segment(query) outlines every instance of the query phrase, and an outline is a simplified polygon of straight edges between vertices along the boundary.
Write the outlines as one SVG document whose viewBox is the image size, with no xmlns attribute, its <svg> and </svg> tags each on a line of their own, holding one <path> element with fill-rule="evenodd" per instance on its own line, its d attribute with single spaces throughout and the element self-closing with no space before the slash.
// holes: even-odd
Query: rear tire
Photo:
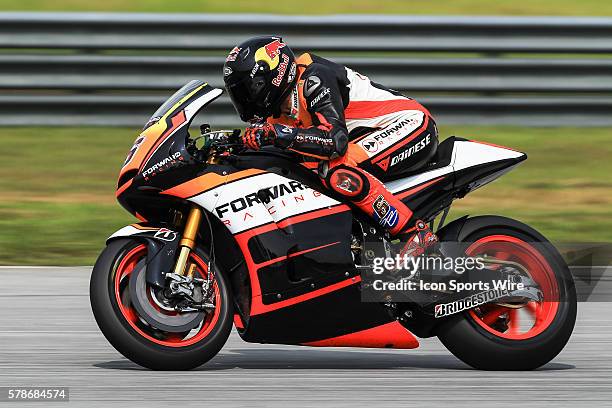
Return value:
<svg viewBox="0 0 612 408">
<path fill-rule="evenodd" d="M 504 329 L 494 325 L 486 326 L 484 318 L 479 321 L 475 311 L 461 313 L 450 317 L 437 328 L 437 335 L 446 348 L 465 363 L 477 369 L 488 370 L 532 370 L 549 362 L 564 348 L 572 333 L 576 319 L 577 301 L 573 279 L 565 262 L 553 245 L 540 234 L 528 226 L 507 218 L 487 216 L 471 218 L 467 220 L 462 230 L 462 242 L 469 243 L 488 242 L 497 240 L 503 244 L 504 236 L 510 242 L 525 248 L 527 255 L 534 249 L 542 256 L 536 258 L 542 265 L 549 264 L 543 270 L 548 271 L 549 279 L 557 285 L 558 302 L 547 302 L 546 294 L 540 310 L 544 309 L 545 305 L 552 305 L 544 322 L 523 334 L 512 335 L 504 333 Z M 503 316 L 509 318 L 512 308 Z"/>
<path fill-rule="evenodd" d="M 125 305 L 119 305 L 115 291 L 115 284 L 118 268 L 123 258 L 136 251 L 143 246 L 142 242 L 131 239 L 119 239 L 111 242 L 100 255 L 93 269 L 90 282 L 90 298 L 92 310 L 98 325 L 104 335 L 117 351 L 135 363 L 154 370 L 186 370 L 195 368 L 207 362 L 217 354 L 225 343 L 231 331 L 233 311 L 228 284 L 222 272 L 217 269 L 215 275 L 217 285 L 218 313 L 214 311 L 214 319 L 210 319 L 212 327 L 206 329 L 205 336 L 192 344 L 188 342 L 173 344 L 145 336 L 128 321 L 125 314 Z M 197 248 L 193 256 L 201 261 L 208 259 L 206 254 Z M 170 334 L 167 338 L 159 337 L 163 339 L 171 339 Z"/>
</svg>

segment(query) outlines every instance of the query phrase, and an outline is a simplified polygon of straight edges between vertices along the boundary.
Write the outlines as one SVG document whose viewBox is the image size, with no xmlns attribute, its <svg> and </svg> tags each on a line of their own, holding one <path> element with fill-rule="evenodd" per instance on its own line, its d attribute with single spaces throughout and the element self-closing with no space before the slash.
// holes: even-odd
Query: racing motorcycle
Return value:
<svg viewBox="0 0 612 408">
<path fill-rule="evenodd" d="M 119 203 L 142 222 L 126 226 L 110 236 L 93 269 L 90 284 L 90 298 L 95 319 L 105 337 L 122 355 L 149 369 L 178 370 L 196 368 L 219 353 L 234 326 L 243 341 L 325 347 L 417 348 L 418 338 L 437 336 L 452 353 L 473 368 L 495 370 L 535 369 L 553 359 L 567 343 L 576 319 L 576 292 L 569 270 L 559 253 L 540 233 L 516 220 L 498 216 L 462 217 L 444 225 L 451 203 L 504 174 L 526 159 L 526 154 L 507 148 L 452 136 L 441 142 L 434 157 L 419 173 L 399 174 L 392 180 L 384 180 L 389 190 L 401 200 L 408 200 L 417 217 L 431 224 L 442 242 L 459 242 L 464 254 L 487 256 L 490 273 L 509 270 L 531 283 L 532 293 L 457 309 L 442 316 L 418 302 L 362 302 L 362 271 L 372 267 L 372 259 L 393 239 L 374 222 L 324 187 L 310 165 L 279 149 L 246 150 L 240 143 L 240 130 L 213 130 L 202 124 L 199 134 L 192 136 L 188 129 L 196 114 L 220 96 L 223 91 L 194 80 L 179 90 L 158 109 L 133 145 L 120 172 L 116 193 Z"/>
</svg>

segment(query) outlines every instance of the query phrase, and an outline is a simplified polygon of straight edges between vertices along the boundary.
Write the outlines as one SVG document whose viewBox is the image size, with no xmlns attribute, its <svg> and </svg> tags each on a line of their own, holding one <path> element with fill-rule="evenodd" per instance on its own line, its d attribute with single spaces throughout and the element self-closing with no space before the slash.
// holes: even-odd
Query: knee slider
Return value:
<svg viewBox="0 0 612 408">
<path fill-rule="evenodd" d="M 366 177 L 356 170 L 343 166 L 338 166 L 329 170 L 326 178 L 326 182 L 331 189 L 343 196 L 352 201 L 359 201 L 366 197 L 369 191 L 369 183 Z"/>
</svg>

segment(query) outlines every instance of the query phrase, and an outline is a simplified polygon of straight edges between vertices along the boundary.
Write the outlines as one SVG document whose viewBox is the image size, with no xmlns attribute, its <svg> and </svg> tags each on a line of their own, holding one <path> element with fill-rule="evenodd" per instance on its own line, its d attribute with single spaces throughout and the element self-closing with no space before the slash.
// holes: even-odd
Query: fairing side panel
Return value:
<svg viewBox="0 0 612 408">
<path fill-rule="evenodd" d="M 358 287 L 360 278 L 354 265 L 350 248 L 353 216 L 349 207 L 297 181 L 272 173 L 258 171 L 244 176 L 234 172 L 233 180 L 211 187 L 211 184 L 201 183 L 202 194 L 192 194 L 188 199 L 209 211 L 232 233 L 244 257 L 251 286 L 250 314 L 242 319 L 244 327 L 240 333 L 249 341 L 260 342 L 269 341 L 293 344 L 347 334 L 353 331 L 368 329 L 388 322 L 390 318 L 386 310 L 375 304 L 361 304 Z M 327 303 L 340 296 L 346 306 L 338 307 L 342 314 L 323 312 Z M 176 188 L 172 194 L 184 195 L 187 191 Z M 369 320 L 363 317 L 372 314 Z M 353 312 L 362 309 L 360 313 Z"/>
<path fill-rule="evenodd" d="M 341 282 L 349 283 L 351 278 L 357 276 L 350 250 L 351 225 L 352 217 L 350 211 L 342 206 L 321 210 L 288 219 L 284 222 L 250 230 L 235 236 L 244 255 L 250 275 L 252 287 L 252 297 L 251 316 L 270 312 L 281 308 L 325 293 Z"/>
<path fill-rule="evenodd" d="M 417 339 L 397 321 L 393 321 L 379 326 L 343 335 L 305 343 L 302 345 L 316 347 L 348 347 L 379 348 L 413 349 L 418 347 L 419 343 Z"/>
<path fill-rule="evenodd" d="M 341 203 L 296 181 L 273 173 L 259 172 L 251 176 L 232 181 L 191 197 L 187 199 L 206 209 L 219 219 L 232 233 L 236 234 L 271 223 L 278 223 L 288 218 L 310 212 L 339 205 Z"/>
<path fill-rule="evenodd" d="M 305 344 L 348 335 L 377 327 L 395 321 L 386 309 L 378 303 L 369 303 L 361 302 L 360 281 L 359 276 L 338 283 L 342 286 L 314 298 L 304 300 L 267 313 L 251 316 L 246 328 L 238 331 L 242 338 L 249 342 L 287 344 Z M 395 339 L 389 339 L 389 343 L 393 343 Z"/>
</svg>

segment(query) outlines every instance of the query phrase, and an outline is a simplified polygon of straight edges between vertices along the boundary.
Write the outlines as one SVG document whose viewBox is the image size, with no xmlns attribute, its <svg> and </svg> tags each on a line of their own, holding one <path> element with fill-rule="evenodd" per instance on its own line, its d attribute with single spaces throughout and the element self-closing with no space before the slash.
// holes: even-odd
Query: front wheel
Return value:
<svg viewBox="0 0 612 408">
<path fill-rule="evenodd" d="M 90 299 L 93 313 L 100 329 L 109 342 L 123 355 L 139 365 L 156 370 L 186 370 L 200 366 L 215 356 L 224 345 L 230 333 L 232 325 L 232 305 L 227 282 L 222 273 L 215 272 L 213 284 L 215 309 L 198 315 L 197 326 L 181 332 L 169 332 L 149 324 L 142 318 L 130 300 L 130 277 L 147 256 L 147 246 L 141 242 L 130 239 L 120 239 L 111 242 L 100 255 L 93 269 L 90 284 Z M 148 283 L 142 280 L 153 308 L 159 312 L 160 318 L 173 319 L 183 319 L 183 316 L 155 300 Z M 191 253 L 189 262 L 196 264 L 196 275 L 203 279 L 208 279 L 207 255 L 198 249 Z M 188 315 L 186 320 L 191 320 Z"/>
<path fill-rule="evenodd" d="M 551 243 L 533 229 L 516 221 L 501 217 L 486 216 L 467 219 L 462 231 L 466 254 L 473 257 L 484 255 L 521 264 L 539 286 L 543 296 L 542 302 L 531 301 L 520 305 L 512 304 L 487 304 L 450 318 L 439 326 L 437 334 L 442 343 L 457 357 L 474 368 L 488 370 L 531 370 L 548 363 L 563 349 L 570 337 L 576 320 L 577 300 L 573 279 L 565 262 Z"/>
</svg>

